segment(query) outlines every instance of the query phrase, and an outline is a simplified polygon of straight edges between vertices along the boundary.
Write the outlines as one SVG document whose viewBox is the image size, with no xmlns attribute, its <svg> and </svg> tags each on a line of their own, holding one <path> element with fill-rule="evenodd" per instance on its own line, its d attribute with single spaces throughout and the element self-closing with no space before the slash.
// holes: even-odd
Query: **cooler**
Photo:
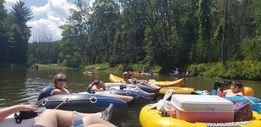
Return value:
<svg viewBox="0 0 261 127">
<path fill-rule="evenodd" d="M 175 105 L 174 106 L 174 114 L 176 115 L 172 115 L 179 119 L 184 120 L 190 122 L 210 122 L 208 123 L 216 122 L 220 123 L 221 122 L 233 122 L 234 116 L 234 114 L 233 103 L 225 99 L 218 96 L 208 95 L 189 95 L 173 94 L 171 100 L 171 104 Z"/>
</svg>

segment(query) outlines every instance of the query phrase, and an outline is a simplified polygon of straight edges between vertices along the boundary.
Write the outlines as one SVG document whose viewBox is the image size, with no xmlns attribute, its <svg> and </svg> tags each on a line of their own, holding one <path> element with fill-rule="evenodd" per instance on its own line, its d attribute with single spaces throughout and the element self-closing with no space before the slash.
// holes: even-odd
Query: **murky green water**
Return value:
<svg viewBox="0 0 261 127">
<path fill-rule="evenodd" d="M 96 79 L 100 79 L 104 81 L 108 81 L 108 73 L 101 73 L 93 75 L 83 75 L 82 71 L 74 70 L 69 70 L 47 69 L 40 69 L 36 71 L 29 69 L 15 69 L 11 70 L 11 69 L 0 68 L 0 107 L 4 106 L 8 106 L 19 103 L 23 103 L 27 102 L 32 103 L 36 102 L 39 91 L 46 86 L 46 83 L 51 83 L 55 74 L 59 72 L 64 72 L 68 77 L 68 88 L 75 92 L 81 92 L 85 90 L 90 82 Z M 140 108 L 133 108 L 126 111 L 125 114 L 114 114 L 111 122 L 118 126 L 123 127 L 134 127 L 139 126 L 138 116 L 139 114 Z M 215 79 L 207 79 L 199 77 L 190 77 L 186 79 L 189 87 L 192 87 L 200 89 L 205 89 L 209 90 L 213 87 L 211 85 Z M 246 85 L 252 87 L 255 91 L 257 97 L 261 98 L 261 81 L 241 81 Z M 161 76 L 143 77 L 139 78 L 147 79 L 154 78 L 160 80 L 174 80 L 174 78 L 166 75 L 159 75 Z"/>
</svg>

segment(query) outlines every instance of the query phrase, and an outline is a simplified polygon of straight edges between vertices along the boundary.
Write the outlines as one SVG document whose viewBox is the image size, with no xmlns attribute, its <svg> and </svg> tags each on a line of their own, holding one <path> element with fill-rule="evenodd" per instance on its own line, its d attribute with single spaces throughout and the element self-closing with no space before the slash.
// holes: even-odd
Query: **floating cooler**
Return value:
<svg viewBox="0 0 261 127">
<path fill-rule="evenodd" d="M 233 122 L 234 116 L 234 114 L 233 103 L 225 99 L 218 96 L 208 95 L 189 95 L 173 94 L 171 100 L 171 104 L 174 105 L 174 110 L 171 116 L 183 120 L 190 122 L 210 122 L 208 123 L 216 122 L 220 123 L 221 122 Z"/>
</svg>

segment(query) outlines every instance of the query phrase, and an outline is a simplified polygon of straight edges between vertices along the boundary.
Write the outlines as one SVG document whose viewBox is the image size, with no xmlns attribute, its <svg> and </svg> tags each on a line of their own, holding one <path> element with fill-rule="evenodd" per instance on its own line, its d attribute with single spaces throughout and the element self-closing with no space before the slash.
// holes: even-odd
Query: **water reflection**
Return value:
<svg viewBox="0 0 261 127">
<path fill-rule="evenodd" d="M 26 79 L 27 69 L 13 69 L 1 68 L 0 71 L 0 87 L 1 85 L 0 92 L 0 98 L 1 96 L 0 106 L 7 106 L 11 105 L 15 103 L 14 101 L 18 100 L 24 98 L 18 95 L 20 95 L 19 93 L 23 92 L 24 88 L 25 90 L 25 85 L 24 83 Z"/>
</svg>

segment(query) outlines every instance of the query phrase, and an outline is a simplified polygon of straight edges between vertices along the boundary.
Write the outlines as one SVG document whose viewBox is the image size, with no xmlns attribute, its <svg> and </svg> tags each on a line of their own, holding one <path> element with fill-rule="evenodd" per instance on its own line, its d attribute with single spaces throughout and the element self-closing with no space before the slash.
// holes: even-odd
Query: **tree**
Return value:
<svg viewBox="0 0 261 127">
<path fill-rule="evenodd" d="M 95 63 L 99 63 L 108 61 L 110 56 L 108 54 L 112 54 L 112 50 L 110 48 L 113 44 L 116 31 L 116 25 L 119 18 L 119 7 L 114 0 L 96 0 L 93 4 L 93 13 L 90 18 L 90 24 L 92 29 L 90 33 L 90 41 L 95 43 L 94 47 L 96 48 L 96 56 Z"/>
<path fill-rule="evenodd" d="M 61 53 L 59 54 L 60 58 L 59 62 L 65 65 L 72 67 L 79 67 L 80 65 L 85 63 L 90 60 L 90 58 L 88 54 L 90 54 L 90 48 L 88 41 L 88 37 L 90 29 L 89 20 L 89 12 L 90 8 L 89 7 L 85 2 L 81 0 L 77 0 L 75 3 L 77 8 L 76 10 L 70 10 L 71 15 L 69 17 L 65 24 L 59 27 L 64 31 L 62 33 L 63 37 L 60 44 L 61 48 Z"/>
<path fill-rule="evenodd" d="M 32 17 L 32 13 L 30 9 L 31 8 L 26 7 L 24 2 L 20 1 L 13 6 L 12 5 L 12 10 L 10 14 L 10 15 L 12 18 L 13 23 L 12 24 L 13 37 L 15 41 L 13 52 L 14 52 L 14 62 L 22 63 L 26 63 L 27 61 L 27 55 L 28 41 L 31 34 L 30 33 L 30 26 L 29 28 L 26 24 Z"/>
<path fill-rule="evenodd" d="M 32 42 L 34 43 L 29 43 L 28 48 L 28 52 L 29 56 L 28 61 L 29 65 L 32 65 L 36 63 L 49 64 L 53 63 L 57 63 L 59 58 L 60 49 L 59 44 L 59 42 Z"/>
<path fill-rule="evenodd" d="M 3 62 L 7 62 L 9 60 L 8 56 L 9 58 L 9 54 L 10 48 L 11 46 L 9 42 L 10 32 L 7 31 L 10 29 L 10 24 L 8 22 L 7 16 L 7 12 L 4 7 L 4 0 L 0 0 L 0 61 Z"/>
<path fill-rule="evenodd" d="M 211 12 L 210 10 L 211 0 L 200 0 L 199 3 L 198 18 L 199 16 L 199 38 L 198 43 L 199 49 L 198 47 L 199 53 L 198 57 L 201 57 L 204 63 L 205 62 L 211 62 L 212 51 L 211 34 L 211 21 L 210 23 L 211 17 Z"/>
<path fill-rule="evenodd" d="M 81 0 L 76 0 L 77 10 L 71 10 L 71 14 L 66 23 L 61 27 L 63 31 L 63 38 L 60 44 L 61 48 L 60 59 L 62 63 L 69 66 L 78 67 L 82 65 L 86 65 L 106 62 L 113 66 L 119 64 L 131 64 L 138 63 L 148 66 L 160 65 L 166 72 L 176 67 L 183 67 L 191 63 L 214 62 L 220 61 L 225 65 L 227 60 L 259 59 L 257 51 L 260 38 L 260 2 L 256 1 L 242 0 L 185 0 L 96 0 L 92 7 L 88 6 Z M 250 49 L 256 47 L 253 51 Z"/>
<path fill-rule="evenodd" d="M 221 54 L 221 61 L 223 66 L 227 65 L 226 64 L 226 44 L 227 42 L 226 43 L 227 35 L 226 37 L 227 32 L 226 34 L 227 30 L 226 32 L 227 27 L 226 29 L 227 25 L 227 5 L 228 1 L 227 0 L 223 0 L 223 13 L 222 28 L 222 39 L 220 48 Z"/>
</svg>

